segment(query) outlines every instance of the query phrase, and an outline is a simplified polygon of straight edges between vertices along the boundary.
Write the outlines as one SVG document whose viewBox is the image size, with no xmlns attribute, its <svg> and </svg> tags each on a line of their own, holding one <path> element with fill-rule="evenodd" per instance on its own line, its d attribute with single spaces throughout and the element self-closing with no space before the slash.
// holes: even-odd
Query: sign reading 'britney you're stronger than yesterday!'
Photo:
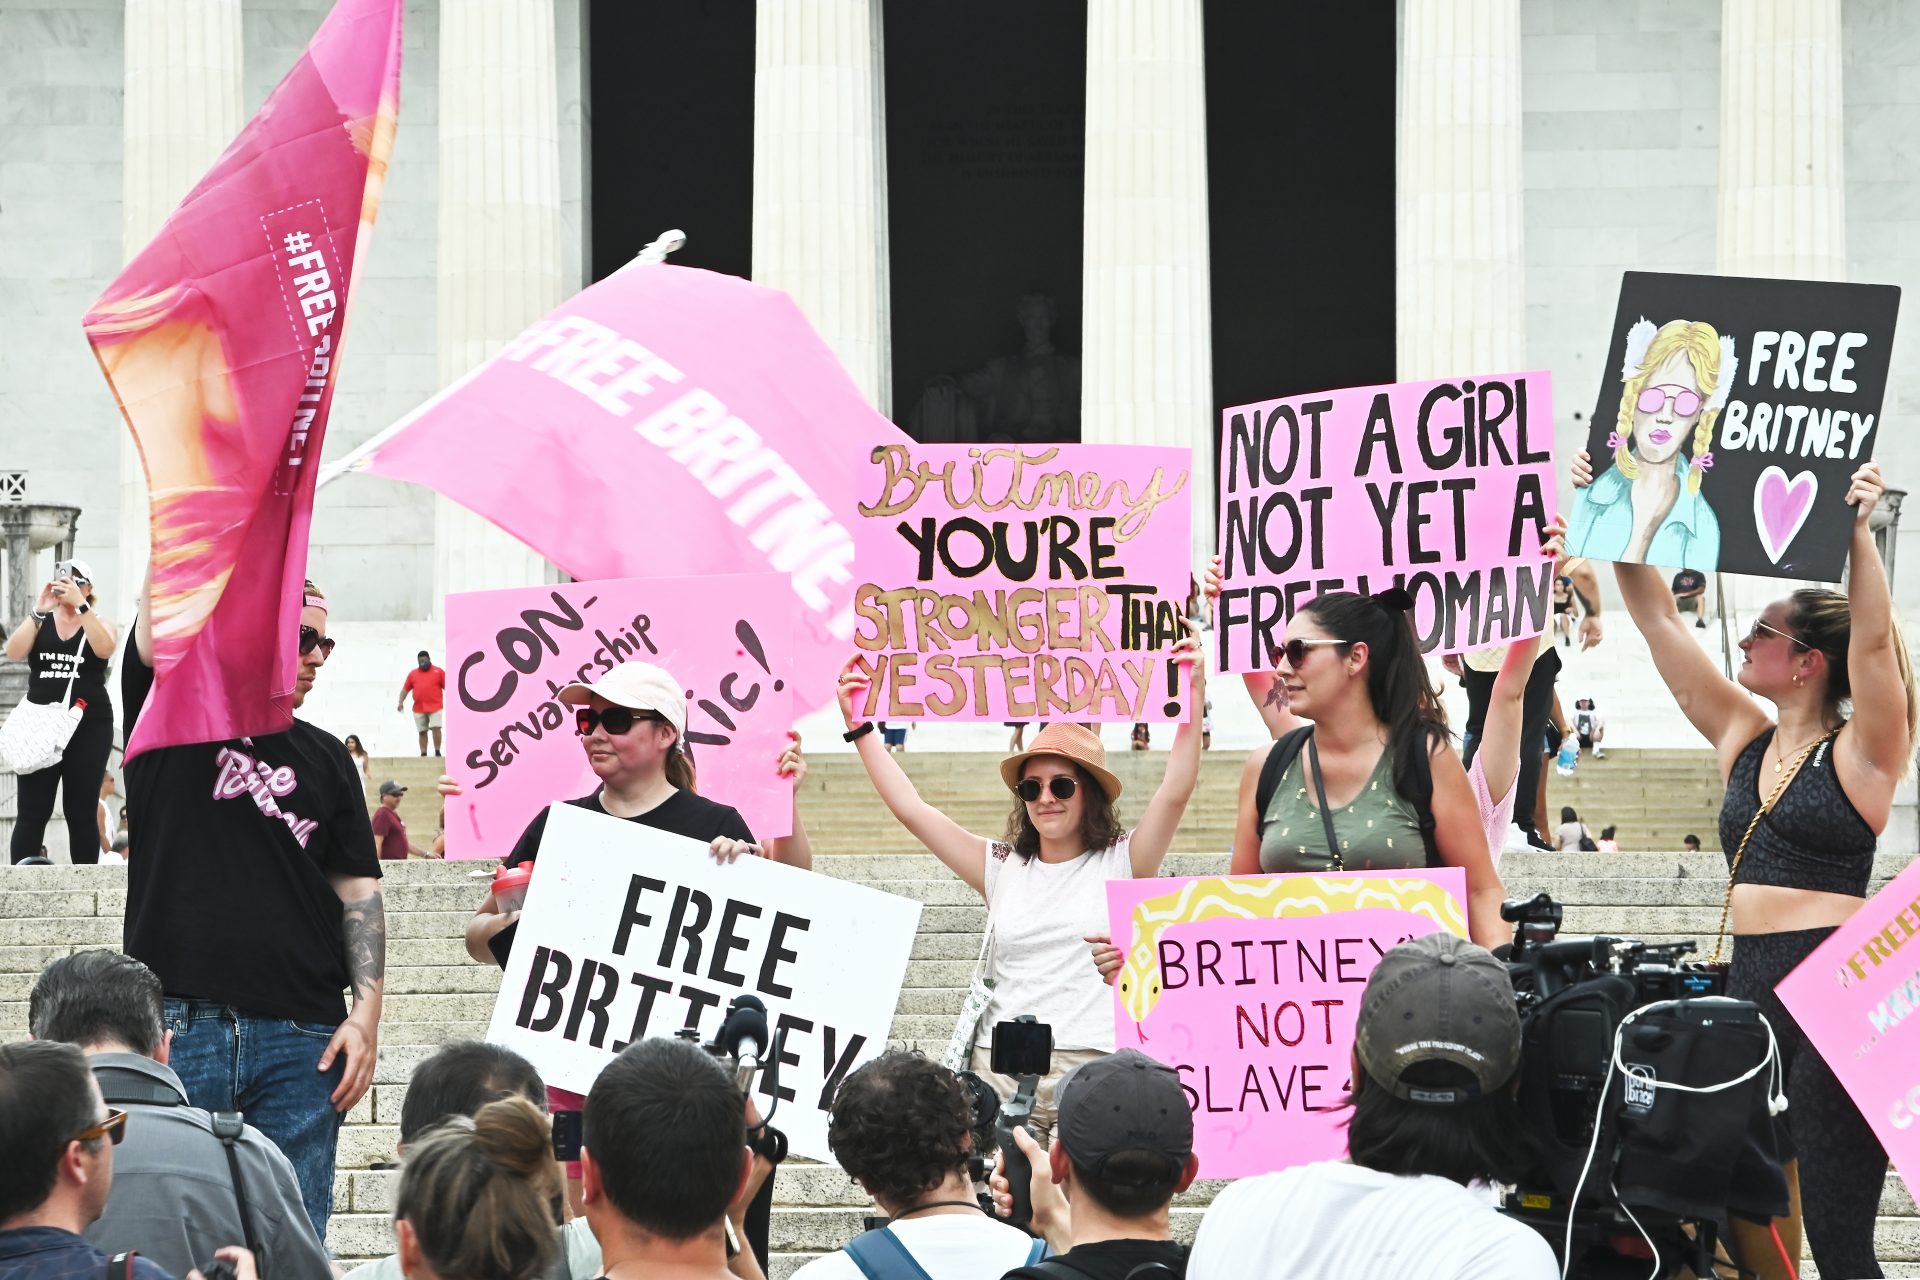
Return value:
<svg viewBox="0 0 1920 1280">
<path fill-rule="evenodd" d="M 1143 446 L 1039 446 L 888 445 L 874 449 L 856 518 L 855 647 L 871 682 L 860 715 L 887 720 L 1181 721 L 1186 714 L 1187 682 L 1167 653 L 1186 633 L 1182 622 L 1190 589 L 1190 450 Z"/>
<path fill-rule="evenodd" d="M 1353 388 L 1229 408 L 1222 413 L 1220 539 L 1225 581 L 1216 619 L 1221 671 L 1269 671 L 1291 615 L 1316 596 L 1333 591 L 1378 592 L 1397 585 L 1412 594 L 1422 650 L 1452 653 L 1536 635 L 1545 629 L 1554 569 L 1539 553 L 1553 502 L 1551 394 L 1548 374 L 1536 372 Z"/>
</svg>

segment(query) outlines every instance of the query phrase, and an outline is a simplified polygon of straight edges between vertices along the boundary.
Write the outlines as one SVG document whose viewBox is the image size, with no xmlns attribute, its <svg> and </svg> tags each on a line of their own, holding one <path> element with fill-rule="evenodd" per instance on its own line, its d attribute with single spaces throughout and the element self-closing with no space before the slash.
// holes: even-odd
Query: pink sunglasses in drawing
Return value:
<svg viewBox="0 0 1920 1280">
<path fill-rule="evenodd" d="M 1672 384 L 1647 386 L 1639 395 L 1636 402 L 1638 410 L 1645 413 L 1658 413 L 1671 401 L 1678 416 L 1690 417 L 1698 412 L 1703 402 L 1701 395 L 1695 390 Z"/>
</svg>

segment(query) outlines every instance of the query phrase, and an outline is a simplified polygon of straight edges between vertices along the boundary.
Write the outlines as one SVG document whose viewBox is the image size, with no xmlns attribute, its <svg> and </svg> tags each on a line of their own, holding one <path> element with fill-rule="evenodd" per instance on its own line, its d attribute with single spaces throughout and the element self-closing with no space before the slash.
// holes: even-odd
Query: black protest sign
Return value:
<svg viewBox="0 0 1920 1280">
<path fill-rule="evenodd" d="M 1569 551 L 1603 560 L 1830 581 L 1840 578 L 1855 513 L 1843 501 L 1852 472 L 1874 455 L 1900 294 L 1894 286 L 1626 272 L 1587 446 L 1595 478 L 1577 497 L 1569 528 Z"/>
</svg>

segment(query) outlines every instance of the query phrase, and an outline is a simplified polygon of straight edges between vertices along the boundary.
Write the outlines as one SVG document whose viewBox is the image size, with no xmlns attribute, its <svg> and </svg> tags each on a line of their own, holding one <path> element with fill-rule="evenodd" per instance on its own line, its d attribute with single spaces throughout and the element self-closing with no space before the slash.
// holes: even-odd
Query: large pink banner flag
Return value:
<svg viewBox="0 0 1920 1280">
<path fill-rule="evenodd" d="M 775 572 L 785 575 L 801 606 L 792 657 L 798 710 L 830 701 L 837 671 L 852 651 L 856 489 L 874 446 L 910 441 L 870 405 L 789 296 L 736 277 L 668 265 L 640 265 L 621 271 L 572 298 L 349 461 L 346 467 L 425 485 L 483 516 L 580 579 Z"/>
<path fill-rule="evenodd" d="M 87 314 L 83 325 L 140 450 L 150 490 L 155 688 L 129 741 L 128 756 L 153 747 L 275 732 L 291 724 L 302 596 L 316 469 L 338 373 L 339 351 L 351 289 L 377 210 L 397 123 L 402 0 L 339 0 L 305 51 L 254 118 Z"/>
<path fill-rule="evenodd" d="M 1883 887 L 1776 987 L 1778 995 L 1859 1109 L 1910 1188 L 1920 1187 L 1920 862 L 1914 862 Z"/>
</svg>

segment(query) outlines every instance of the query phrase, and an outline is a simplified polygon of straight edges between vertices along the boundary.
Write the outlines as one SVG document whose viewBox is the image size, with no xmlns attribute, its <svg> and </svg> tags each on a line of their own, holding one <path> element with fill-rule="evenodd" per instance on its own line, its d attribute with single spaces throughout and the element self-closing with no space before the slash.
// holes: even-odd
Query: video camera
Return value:
<svg viewBox="0 0 1920 1280">
<path fill-rule="evenodd" d="M 1617 937 L 1559 937 L 1563 909 L 1545 893 L 1503 905 L 1502 918 L 1515 924 L 1515 940 L 1506 959 L 1522 1024 L 1523 1045 L 1518 1104 L 1534 1158 L 1525 1176 L 1503 1194 L 1501 1212 L 1534 1228 L 1554 1247 L 1570 1278 L 1658 1277 L 1711 1271 L 1719 1224 L 1730 1212 L 1760 1220 L 1787 1211 L 1786 1186 L 1775 1145 L 1773 1118 L 1785 1105 L 1772 1085 L 1780 1072 L 1772 1032 L 1753 1003 L 1727 998 L 1723 968 L 1682 959 L 1697 948 L 1693 941 L 1659 944 Z"/>
</svg>

